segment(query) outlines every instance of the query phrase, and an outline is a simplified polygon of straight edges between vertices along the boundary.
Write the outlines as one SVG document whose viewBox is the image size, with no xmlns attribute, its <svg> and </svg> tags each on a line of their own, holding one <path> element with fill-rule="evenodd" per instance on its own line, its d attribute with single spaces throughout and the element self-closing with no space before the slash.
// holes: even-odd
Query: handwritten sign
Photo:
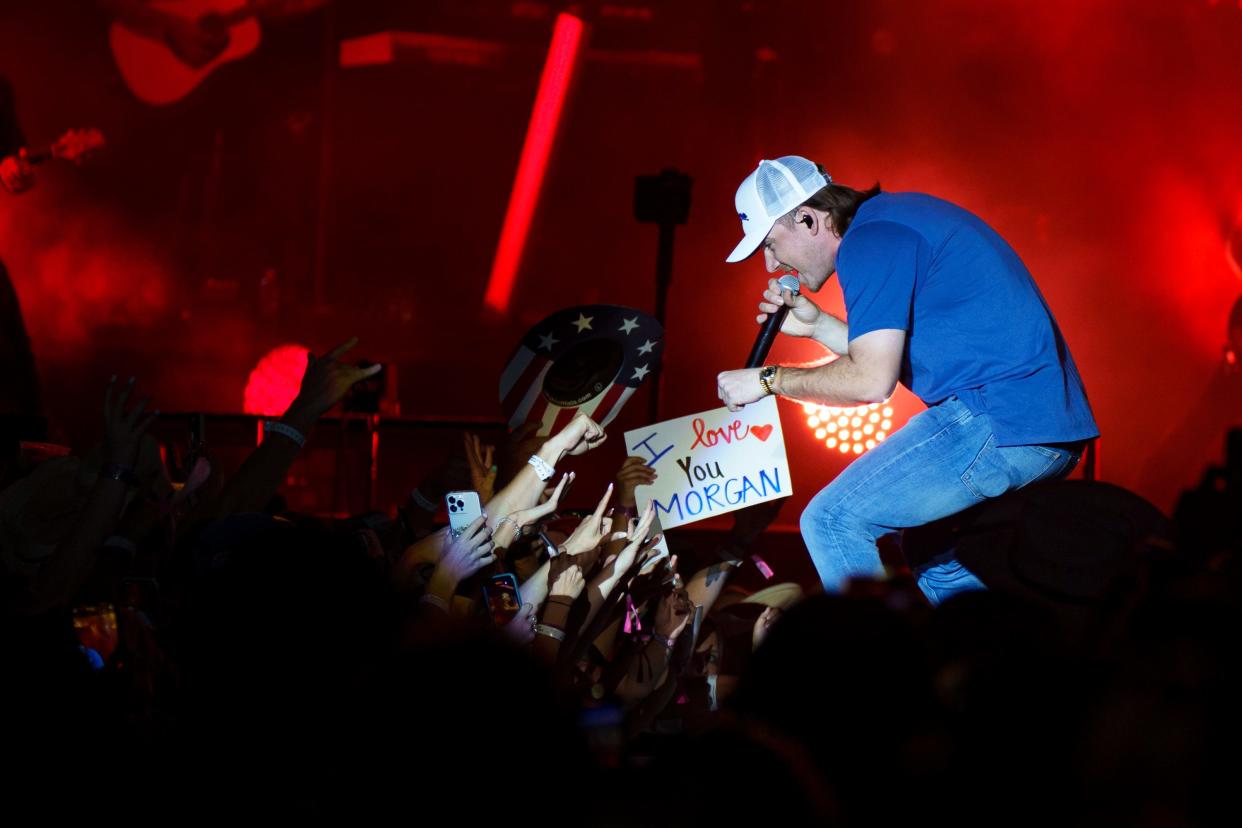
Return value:
<svg viewBox="0 0 1242 828">
<path fill-rule="evenodd" d="M 637 487 L 636 494 L 641 509 L 654 500 L 657 518 L 665 529 L 690 523 L 792 494 L 786 452 L 775 397 L 767 397 L 734 413 L 723 407 L 630 431 L 624 434 L 628 455 L 643 457 L 660 475 L 653 485 Z"/>
</svg>

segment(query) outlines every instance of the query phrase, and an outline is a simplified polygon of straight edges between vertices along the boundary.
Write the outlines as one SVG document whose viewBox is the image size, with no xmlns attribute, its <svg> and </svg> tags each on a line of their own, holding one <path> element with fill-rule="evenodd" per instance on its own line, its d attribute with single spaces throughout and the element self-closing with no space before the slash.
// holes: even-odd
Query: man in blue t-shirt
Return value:
<svg viewBox="0 0 1242 828">
<path fill-rule="evenodd" d="M 1068 474 L 1077 462 L 1087 440 L 1099 436 L 1080 376 L 1049 308 L 1016 252 L 980 218 L 944 200 L 917 193 L 882 193 L 878 185 L 864 193 L 832 182 L 822 168 L 803 157 L 764 160 L 737 190 L 736 205 L 745 236 L 726 260 L 737 263 L 762 247 L 767 271 L 795 273 L 806 288 L 817 292 L 835 272 L 840 276 L 847 316 L 843 321 L 769 280 L 758 321 L 789 305 L 781 333 L 815 339 L 838 358 L 813 367 L 772 366 L 722 372 L 718 377 L 718 396 L 732 411 L 772 393 L 834 407 L 887 401 L 900 380 L 929 407 L 851 464 L 809 503 L 800 520 L 803 536 L 826 590 L 839 591 L 850 577 L 884 575 L 875 539 L 889 532 L 930 522 L 1034 481 Z M 984 585 L 952 558 L 934 561 L 917 572 L 919 586 L 934 605 L 954 593 Z"/>
</svg>

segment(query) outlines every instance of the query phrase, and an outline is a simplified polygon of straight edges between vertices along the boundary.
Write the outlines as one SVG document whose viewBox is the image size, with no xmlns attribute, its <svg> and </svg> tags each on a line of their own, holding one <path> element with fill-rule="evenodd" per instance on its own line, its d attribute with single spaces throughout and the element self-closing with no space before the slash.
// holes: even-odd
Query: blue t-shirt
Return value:
<svg viewBox="0 0 1242 828">
<path fill-rule="evenodd" d="M 850 341 L 876 329 L 899 329 L 908 332 L 900 380 L 930 407 L 956 394 L 975 413 L 985 412 L 992 418 L 998 446 L 1068 442 L 1099 436 L 1081 378 L 1051 312 L 1028 271 L 1014 250 L 980 218 L 946 201 L 919 193 L 883 193 L 863 203 L 842 239 L 836 266 L 843 290 Z"/>
</svg>

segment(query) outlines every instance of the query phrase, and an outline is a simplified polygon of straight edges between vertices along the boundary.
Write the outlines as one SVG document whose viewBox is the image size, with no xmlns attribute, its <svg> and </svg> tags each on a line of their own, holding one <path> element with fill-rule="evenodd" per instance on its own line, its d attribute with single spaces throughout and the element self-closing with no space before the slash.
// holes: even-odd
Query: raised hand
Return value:
<svg viewBox="0 0 1242 828">
<path fill-rule="evenodd" d="M 509 636 L 514 642 L 520 645 L 528 645 L 535 639 L 536 609 L 534 604 L 526 603 L 522 608 L 503 629 L 505 635 Z"/>
<path fill-rule="evenodd" d="M 781 610 L 776 607 L 767 607 L 755 622 L 752 632 L 752 649 L 757 649 L 766 638 L 771 628 L 781 616 Z"/>
<path fill-rule="evenodd" d="M 494 493 L 494 486 L 497 474 L 497 468 L 493 461 L 495 448 L 490 445 L 483 444 L 477 435 L 466 433 L 463 437 L 466 458 L 469 465 L 472 487 L 478 494 L 482 503 L 487 503 L 492 497 Z"/>
<path fill-rule="evenodd" d="M 603 429 L 586 414 L 578 414 L 562 431 L 550 438 L 549 442 L 558 448 L 563 455 L 580 455 L 603 444 L 606 439 L 606 435 Z"/>
<path fill-rule="evenodd" d="M 554 577 L 549 589 L 549 597 L 560 596 L 575 600 L 582 593 L 586 583 L 582 567 L 572 562 L 562 568 Z M 557 564 L 553 562 L 553 571 L 556 571 Z M 567 559 L 569 556 L 563 556 L 557 560 Z"/>
<path fill-rule="evenodd" d="M 480 516 L 467 526 L 457 538 L 449 540 L 437 565 L 428 587 L 428 591 L 443 598 L 451 596 L 461 581 L 496 561 L 491 534 L 487 528 L 485 516 Z"/>
<path fill-rule="evenodd" d="M 675 640 L 685 628 L 688 622 L 693 615 L 694 608 L 685 589 L 674 589 L 663 596 L 658 607 L 654 624 L 654 629 L 657 634 L 667 639 Z"/>
<path fill-rule="evenodd" d="M 605 512 L 613 491 L 613 485 L 610 484 L 593 513 L 582 520 L 579 525 L 565 542 L 564 547 L 566 554 L 573 555 L 579 555 L 591 551 L 601 544 L 609 533 L 611 521 L 605 518 Z M 618 533 L 616 537 L 625 537 L 623 533 Z"/>
<path fill-rule="evenodd" d="M 777 279 L 769 279 L 768 286 L 758 307 L 761 312 L 755 319 L 760 324 L 766 322 L 769 315 L 775 313 L 783 306 L 789 307 L 790 311 L 786 316 L 781 327 L 781 333 L 792 336 L 803 337 L 810 337 L 814 335 L 817 323 L 822 312 L 818 306 L 803 294 L 794 295 L 788 288 L 783 292 Z"/>
<path fill-rule="evenodd" d="M 121 390 L 118 399 L 113 403 L 113 395 L 117 377 L 113 375 L 105 392 L 103 408 L 105 458 L 107 462 L 132 469 L 136 462 L 142 437 L 159 412 L 155 411 L 143 417 L 143 412 L 150 398 L 146 396 L 127 412 L 125 407 L 134 388 L 135 378 L 131 377 Z"/>
<path fill-rule="evenodd" d="M 646 464 L 642 457 L 636 456 L 629 456 L 623 463 L 616 476 L 616 488 L 618 504 L 624 507 L 632 507 L 636 506 L 635 493 L 636 488 L 641 485 L 651 485 L 657 479 L 658 475 L 653 467 Z"/>
<path fill-rule="evenodd" d="M 350 389 L 357 383 L 378 373 L 383 366 L 378 364 L 362 368 L 340 362 L 339 358 L 357 345 L 358 337 L 352 337 L 318 359 L 308 352 L 308 363 L 298 394 L 289 407 L 285 416 L 302 421 L 300 427 L 307 428 L 343 399 Z"/>
<path fill-rule="evenodd" d="M 563 475 L 547 500 L 532 507 L 514 512 L 509 517 L 516 525 L 518 530 L 537 523 L 545 517 L 555 512 L 559 506 L 559 501 L 567 487 L 577 476 L 573 471 Z"/>
<path fill-rule="evenodd" d="M 649 503 L 639 520 L 630 522 L 630 528 L 628 532 L 619 536 L 627 538 L 627 543 L 617 555 L 616 559 L 612 564 L 614 576 L 618 578 L 627 572 L 641 554 L 643 559 L 655 548 L 660 536 L 647 540 L 647 535 L 654 520 L 654 503 Z"/>
</svg>

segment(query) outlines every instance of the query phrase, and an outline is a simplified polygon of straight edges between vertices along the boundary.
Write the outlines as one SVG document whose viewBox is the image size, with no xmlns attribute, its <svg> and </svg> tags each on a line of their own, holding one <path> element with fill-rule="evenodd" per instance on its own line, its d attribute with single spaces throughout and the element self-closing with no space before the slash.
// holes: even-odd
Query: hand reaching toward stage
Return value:
<svg viewBox="0 0 1242 828">
<path fill-rule="evenodd" d="M 103 409 L 104 421 L 104 457 L 107 462 L 132 470 L 135 466 L 143 435 L 152 421 L 158 416 L 158 411 L 142 416 L 150 397 L 144 397 L 126 413 L 125 407 L 135 385 L 135 378 L 131 377 L 122 389 L 114 404 L 113 395 L 116 384 L 115 374 L 111 379 L 106 390 Z"/>
<path fill-rule="evenodd" d="M 611 483 L 593 513 L 582 520 L 563 546 L 566 554 L 573 556 L 584 554 L 596 548 L 608 536 L 611 526 L 611 522 L 604 513 L 613 491 Z"/>
<path fill-rule="evenodd" d="M 781 609 L 777 607 L 767 607 L 755 622 L 752 632 L 752 649 L 758 649 L 766 638 L 771 628 L 779 619 L 781 615 Z"/>
<path fill-rule="evenodd" d="M 569 560 L 567 556 L 561 556 L 553 562 L 553 569 L 554 575 L 549 590 L 549 597 L 564 597 L 572 600 L 576 600 L 585 587 L 585 579 L 582 568 L 575 562 Z M 558 562 L 563 559 L 567 560 L 566 565 Z"/>
<path fill-rule="evenodd" d="M 494 463 L 494 447 L 483 443 L 476 434 L 465 433 L 463 437 L 466 458 L 469 464 L 472 486 L 479 495 L 480 501 L 485 504 L 490 501 L 494 493 L 494 486 L 497 474 L 497 467 Z"/>
<path fill-rule="evenodd" d="M 654 468 L 646 464 L 642 457 L 636 456 L 629 456 L 623 463 L 616 476 L 617 503 L 623 507 L 636 507 L 635 490 L 639 485 L 651 485 L 659 477 Z"/>
<path fill-rule="evenodd" d="M 486 526 L 485 517 L 481 516 L 467 526 L 458 537 L 449 541 L 439 562 L 428 584 L 427 592 L 440 598 L 446 602 L 450 600 L 460 582 L 496 561 L 490 532 Z"/>
<path fill-rule="evenodd" d="M 606 439 L 606 435 L 603 429 L 588 416 L 584 414 L 578 414 L 564 429 L 548 441 L 549 445 L 555 446 L 560 451 L 562 456 L 569 455 L 575 456 L 583 454 L 602 445 Z"/>
<path fill-rule="evenodd" d="M 555 512 L 559 506 L 559 502 L 567 486 L 575 477 L 575 473 L 571 472 L 562 475 L 560 480 L 546 501 L 535 506 L 512 513 L 507 519 L 502 518 L 498 524 L 495 534 L 498 546 L 507 547 L 515 537 L 521 534 L 521 530 L 540 521 L 545 517 Z"/>
<path fill-rule="evenodd" d="M 342 400 L 351 388 L 358 382 L 373 376 L 383 369 L 380 363 L 364 369 L 337 360 L 356 345 L 359 338 L 352 337 L 318 359 L 308 352 L 308 362 L 298 394 L 285 413 L 284 419 L 304 433 L 324 414 Z"/>
<path fill-rule="evenodd" d="M 654 626 L 655 633 L 663 638 L 675 641 L 684 629 L 694 613 L 694 607 L 684 589 L 674 589 L 665 594 L 661 600 L 657 610 Z"/>
</svg>

